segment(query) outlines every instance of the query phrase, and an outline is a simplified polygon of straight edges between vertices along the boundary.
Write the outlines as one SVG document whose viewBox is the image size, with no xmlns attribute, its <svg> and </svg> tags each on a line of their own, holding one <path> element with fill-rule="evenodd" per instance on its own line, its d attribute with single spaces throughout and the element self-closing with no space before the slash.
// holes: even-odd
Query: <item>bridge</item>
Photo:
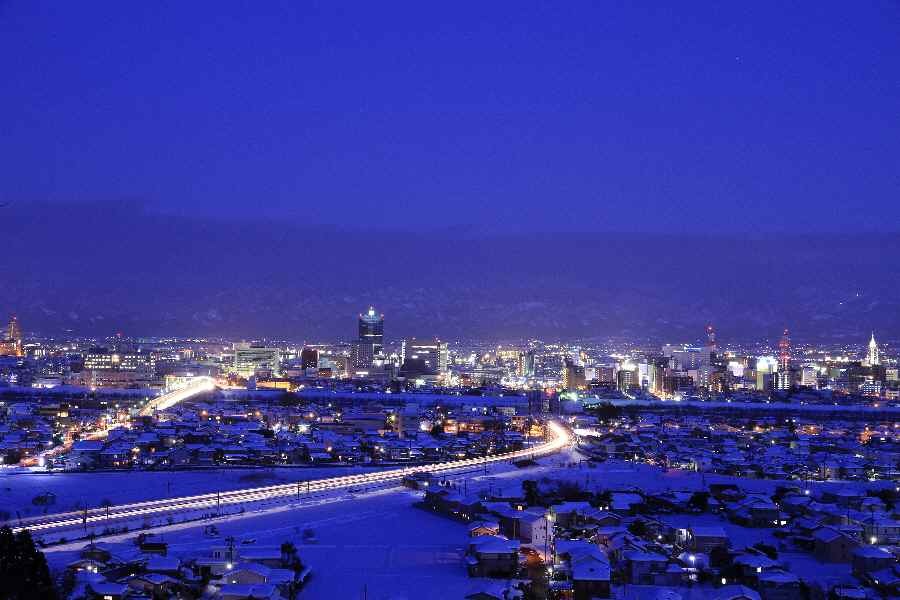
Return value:
<svg viewBox="0 0 900 600">
<path fill-rule="evenodd" d="M 201 393 L 213 391 L 216 387 L 215 381 L 212 377 L 201 376 L 193 379 L 184 386 L 175 390 L 157 397 L 147 403 L 139 412 L 139 416 L 152 416 L 156 411 L 165 410 L 181 402 Z"/>
</svg>

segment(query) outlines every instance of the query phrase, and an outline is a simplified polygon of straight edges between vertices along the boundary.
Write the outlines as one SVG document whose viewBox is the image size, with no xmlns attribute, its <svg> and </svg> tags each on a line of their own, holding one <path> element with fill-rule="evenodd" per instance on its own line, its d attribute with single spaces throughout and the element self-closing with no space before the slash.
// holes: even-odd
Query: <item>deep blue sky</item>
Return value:
<svg viewBox="0 0 900 600">
<path fill-rule="evenodd" d="M 786 230 L 896 230 L 900 211 L 900 13 L 898 2 L 633 3 L 629 2 L 463 3 L 57 2 L 0 0 L 0 165 L 0 202 L 139 200 L 155 210 L 183 215 L 284 218 L 296 223 L 423 227 L 476 223 L 488 229 L 731 231 Z"/>
</svg>

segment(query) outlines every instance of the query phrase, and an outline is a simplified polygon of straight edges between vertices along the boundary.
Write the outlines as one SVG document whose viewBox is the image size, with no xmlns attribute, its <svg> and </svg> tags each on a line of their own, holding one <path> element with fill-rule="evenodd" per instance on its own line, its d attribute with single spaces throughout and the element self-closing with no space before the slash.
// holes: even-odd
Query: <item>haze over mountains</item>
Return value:
<svg viewBox="0 0 900 600">
<path fill-rule="evenodd" d="M 175 217 L 145 211 L 133 204 L 27 205 L 19 203 L 3 209 L 6 250 L 0 263 L 0 311 L 17 313 L 27 330 L 47 334 L 109 335 L 120 330 L 129 335 L 186 335 L 307 340 L 349 339 L 355 332 L 355 314 L 372 303 L 386 315 L 386 335 L 392 339 L 412 335 L 491 339 L 527 338 L 564 339 L 617 336 L 639 339 L 685 341 L 697 339 L 706 323 L 715 323 L 722 339 L 749 341 L 777 337 L 786 325 L 797 339 L 858 341 L 874 328 L 887 340 L 900 331 L 900 234 L 772 234 L 753 236 L 716 236 L 616 233 L 530 233 L 457 229 L 405 232 L 306 226 L 295 219 L 246 221 Z"/>
</svg>

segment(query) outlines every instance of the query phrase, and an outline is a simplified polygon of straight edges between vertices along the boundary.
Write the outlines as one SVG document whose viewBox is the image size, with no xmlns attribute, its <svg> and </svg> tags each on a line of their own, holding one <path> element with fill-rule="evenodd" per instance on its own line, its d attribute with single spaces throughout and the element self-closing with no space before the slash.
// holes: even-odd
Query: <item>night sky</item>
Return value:
<svg viewBox="0 0 900 600">
<path fill-rule="evenodd" d="M 49 2 L 0 0 L 0 140 L 0 203 L 134 201 L 156 212 L 191 217 L 285 219 L 294 224 L 338 224 L 359 227 L 427 229 L 471 223 L 488 230 L 735 232 L 897 231 L 900 208 L 900 4 L 893 2 L 634 3 L 630 2 L 488 3 Z"/>
</svg>

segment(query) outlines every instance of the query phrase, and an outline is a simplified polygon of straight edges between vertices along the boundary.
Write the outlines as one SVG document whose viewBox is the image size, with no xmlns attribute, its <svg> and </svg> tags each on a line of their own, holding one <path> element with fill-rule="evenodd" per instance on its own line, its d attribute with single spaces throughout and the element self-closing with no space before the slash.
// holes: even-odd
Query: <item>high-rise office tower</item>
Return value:
<svg viewBox="0 0 900 600">
<path fill-rule="evenodd" d="M 632 389 L 640 387 L 640 382 L 638 376 L 638 370 L 632 365 L 628 365 L 628 368 L 620 368 L 617 373 L 617 379 L 618 389 L 623 392 L 627 392 Z"/>
<path fill-rule="evenodd" d="M 318 367 L 319 352 L 314 348 L 304 348 L 301 352 L 301 366 L 303 369 L 316 368 Z"/>
<path fill-rule="evenodd" d="M 21 327 L 16 316 L 12 315 L 8 324 L 4 338 L 0 340 L 0 355 L 5 355 L 20 356 L 23 354 L 22 349 L 22 336 Z"/>
<path fill-rule="evenodd" d="M 436 338 L 429 340 L 418 340 L 414 338 L 403 340 L 401 348 L 401 371 L 417 375 L 444 375 L 448 369 L 449 358 L 448 345 Z"/>
<path fill-rule="evenodd" d="M 374 307 L 370 306 L 367 312 L 359 315 L 358 326 L 358 338 L 355 344 L 353 360 L 355 368 L 368 368 L 372 366 L 375 358 L 383 355 L 384 315 L 376 313 Z"/>
<path fill-rule="evenodd" d="M 21 327 L 16 315 L 12 315 L 8 324 L 7 331 L 7 338 L 16 341 L 21 342 L 22 338 L 22 334 Z"/>
<path fill-rule="evenodd" d="M 874 337 L 874 333 L 873 331 L 870 340 L 868 344 L 867 359 L 867 364 L 871 367 L 880 365 L 880 351 L 877 343 Z"/>
<path fill-rule="evenodd" d="M 789 333 L 786 328 L 779 343 L 779 355 L 777 381 L 777 388 L 781 390 L 791 389 L 791 380 L 790 363 L 791 353 Z"/>
<path fill-rule="evenodd" d="M 573 359 L 565 358 L 562 374 L 562 382 L 563 388 L 567 391 L 575 391 L 585 387 L 586 383 L 584 366 L 576 363 Z"/>
<path fill-rule="evenodd" d="M 707 341 L 705 349 L 705 354 L 704 361 L 709 365 L 716 361 L 718 350 L 715 328 L 711 324 L 706 327 Z"/>
<path fill-rule="evenodd" d="M 534 375 L 535 355 L 534 350 L 529 350 L 518 355 L 517 373 L 519 376 L 530 377 Z"/>
</svg>

